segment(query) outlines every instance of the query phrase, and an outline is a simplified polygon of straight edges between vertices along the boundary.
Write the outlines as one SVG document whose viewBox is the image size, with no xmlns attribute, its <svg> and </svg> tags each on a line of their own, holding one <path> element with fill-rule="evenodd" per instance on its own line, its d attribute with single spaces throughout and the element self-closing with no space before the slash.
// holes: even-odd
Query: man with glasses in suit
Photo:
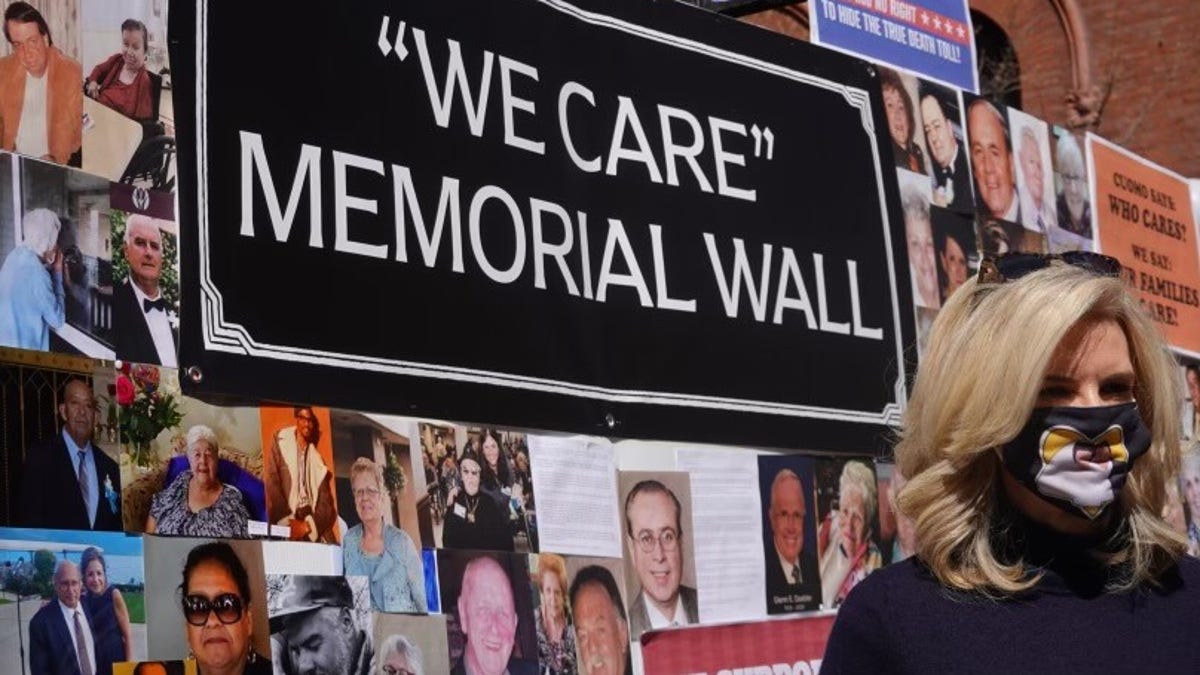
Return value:
<svg viewBox="0 0 1200 675">
<path fill-rule="evenodd" d="M 631 638 L 635 639 L 646 630 L 693 624 L 698 621 L 697 590 L 681 584 L 683 566 L 682 549 L 681 505 L 675 494 L 658 480 L 646 480 L 635 484 L 625 499 L 625 516 L 627 532 L 627 544 L 641 588 L 628 610 Z"/>
</svg>

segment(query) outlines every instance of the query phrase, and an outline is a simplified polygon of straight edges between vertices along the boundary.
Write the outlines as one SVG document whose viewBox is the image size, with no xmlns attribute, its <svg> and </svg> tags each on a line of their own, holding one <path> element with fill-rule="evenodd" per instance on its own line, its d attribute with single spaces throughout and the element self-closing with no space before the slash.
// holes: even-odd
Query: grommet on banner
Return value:
<svg viewBox="0 0 1200 675">
<path fill-rule="evenodd" d="M 199 366 L 191 366 L 187 368 L 186 373 L 189 378 L 193 383 L 198 384 L 203 380 L 203 373 Z"/>
<path fill-rule="evenodd" d="M 878 75 L 876 68 L 872 65 L 867 65 L 866 70 L 869 77 L 874 78 Z"/>
<path fill-rule="evenodd" d="M 617 421 L 614 416 L 610 413 L 606 413 L 605 418 L 605 423 L 610 430 L 616 427 Z"/>
</svg>

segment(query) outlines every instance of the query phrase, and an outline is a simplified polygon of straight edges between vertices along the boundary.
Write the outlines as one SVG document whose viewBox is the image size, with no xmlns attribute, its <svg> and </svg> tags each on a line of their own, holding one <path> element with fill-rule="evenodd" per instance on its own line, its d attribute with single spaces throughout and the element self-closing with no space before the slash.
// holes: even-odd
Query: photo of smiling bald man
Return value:
<svg viewBox="0 0 1200 675">
<path fill-rule="evenodd" d="M 686 472 L 621 472 L 619 482 L 623 503 L 627 596 L 632 598 L 628 608 L 629 638 L 636 641 L 643 631 L 688 625 L 699 622 L 699 606 L 692 563 L 690 479 Z"/>
<path fill-rule="evenodd" d="M 813 503 L 813 462 L 812 458 L 793 455 L 777 456 L 759 456 L 759 484 L 762 497 L 764 557 L 766 586 L 766 606 L 768 614 L 780 614 L 818 609 L 821 601 L 819 571 L 816 554 L 815 528 L 816 524 Z"/>
<path fill-rule="evenodd" d="M 534 675 L 538 673 L 537 646 L 528 563 L 525 555 L 457 550 L 439 550 L 437 568 L 441 591 L 442 606 L 447 612 L 450 671 L 451 675 Z"/>
</svg>

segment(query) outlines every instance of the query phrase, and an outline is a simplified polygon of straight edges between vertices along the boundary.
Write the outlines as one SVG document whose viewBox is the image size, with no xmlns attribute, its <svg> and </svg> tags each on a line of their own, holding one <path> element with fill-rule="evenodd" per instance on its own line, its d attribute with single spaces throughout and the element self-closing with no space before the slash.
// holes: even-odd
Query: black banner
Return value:
<svg viewBox="0 0 1200 675">
<path fill-rule="evenodd" d="M 179 132 L 185 298 L 181 367 L 190 394 L 228 394 L 628 437 L 685 439 L 863 452 L 897 419 L 909 374 L 904 345 L 912 344 L 911 298 L 894 183 L 879 163 L 891 166 L 873 69 L 861 62 L 673 2 L 532 1 L 444 2 L 360 2 L 285 10 L 273 3 L 174 2 L 170 19 Z"/>
</svg>

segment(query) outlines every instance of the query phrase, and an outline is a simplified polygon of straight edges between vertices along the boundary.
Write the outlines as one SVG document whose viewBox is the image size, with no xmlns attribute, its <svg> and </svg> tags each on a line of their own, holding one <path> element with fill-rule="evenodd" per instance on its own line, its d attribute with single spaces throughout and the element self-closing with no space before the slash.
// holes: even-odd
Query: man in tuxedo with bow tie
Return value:
<svg viewBox="0 0 1200 675">
<path fill-rule="evenodd" d="M 33 673 L 49 675 L 97 675 L 95 644 L 91 623 L 92 617 L 85 609 L 81 601 L 82 581 L 78 566 L 67 560 L 61 560 L 56 567 L 53 578 L 56 600 L 43 606 L 34 615 L 29 623 L 30 646 L 30 666 Z"/>
<path fill-rule="evenodd" d="M 163 247 L 161 230 L 152 218 L 139 214 L 130 214 L 127 219 L 124 241 L 124 253 L 129 266 L 129 277 L 115 290 L 114 307 L 117 357 L 124 360 L 176 368 L 178 333 L 171 320 L 172 308 L 164 298 L 160 288 L 163 262 Z"/>
<path fill-rule="evenodd" d="M 962 213 L 972 213 L 974 206 L 968 170 L 966 153 L 954 133 L 952 125 L 945 112 L 946 108 L 932 90 L 922 94 L 919 104 L 924 131 L 933 162 L 933 204 Z"/>
<path fill-rule="evenodd" d="M 803 484 L 798 474 L 787 468 L 779 470 L 772 482 L 768 516 L 772 536 L 765 548 L 767 607 L 769 614 L 814 610 L 820 605 L 820 592 L 817 561 L 811 550 L 804 552 L 805 526 L 807 515 Z"/>
<path fill-rule="evenodd" d="M 122 531 L 120 474 L 118 464 L 92 442 L 96 411 L 95 399 L 89 384 L 80 379 L 72 378 L 65 383 L 58 408 L 63 425 L 60 433 L 27 449 L 20 485 L 20 507 L 16 526 L 31 528 Z"/>
</svg>

